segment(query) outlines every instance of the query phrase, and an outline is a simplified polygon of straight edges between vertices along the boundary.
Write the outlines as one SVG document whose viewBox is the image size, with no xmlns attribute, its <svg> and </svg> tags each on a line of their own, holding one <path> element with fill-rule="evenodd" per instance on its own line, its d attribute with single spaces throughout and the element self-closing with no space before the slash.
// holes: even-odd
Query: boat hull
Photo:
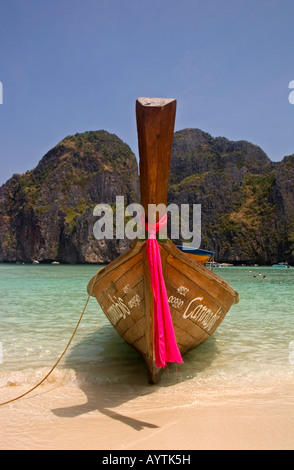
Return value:
<svg viewBox="0 0 294 470">
<path fill-rule="evenodd" d="M 205 265 L 210 262 L 212 263 L 213 262 L 214 252 L 209 251 L 201 249 L 192 249 L 182 246 L 177 246 L 178 249 L 188 255 L 193 259 L 200 263 L 200 264 Z"/>
<path fill-rule="evenodd" d="M 183 354 L 207 340 L 214 332 L 221 322 L 232 305 L 238 302 L 239 298 L 234 289 L 227 283 L 208 269 L 182 252 L 170 241 L 159 243 L 163 272 L 175 334 L 179 350 Z M 136 349 L 146 362 L 149 382 L 154 383 L 159 380 L 161 371 L 155 366 L 154 347 L 154 309 L 148 262 L 146 256 L 146 242 L 137 241 L 131 250 L 106 267 L 100 270 L 97 277 L 93 278 L 88 285 L 88 292 L 95 296 L 104 313 L 123 340 Z"/>
</svg>

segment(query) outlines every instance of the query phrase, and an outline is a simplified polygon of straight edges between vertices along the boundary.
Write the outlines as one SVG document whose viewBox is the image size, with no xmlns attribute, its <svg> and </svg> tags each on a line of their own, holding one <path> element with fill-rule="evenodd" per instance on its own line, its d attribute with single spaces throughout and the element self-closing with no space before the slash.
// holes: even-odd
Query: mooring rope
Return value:
<svg viewBox="0 0 294 470">
<path fill-rule="evenodd" d="M 22 398 L 30 393 L 34 390 L 38 388 L 51 374 L 57 366 L 65 354 L 69 347 L 77 331 L 85 312 L 94 288 L 95 282 L 99 272 L 99 269 L 96 274 L 92 283 L 90 291 L 84 307 L 77 324 L 73 333 L 64 350 L 54 365 L 51 369 L 42 380 L 33 387 L 21 395 L 2 403 L 0 403 L 0 406 L 6 405 L 10 403 L 18 400 Z"/>
</svg>

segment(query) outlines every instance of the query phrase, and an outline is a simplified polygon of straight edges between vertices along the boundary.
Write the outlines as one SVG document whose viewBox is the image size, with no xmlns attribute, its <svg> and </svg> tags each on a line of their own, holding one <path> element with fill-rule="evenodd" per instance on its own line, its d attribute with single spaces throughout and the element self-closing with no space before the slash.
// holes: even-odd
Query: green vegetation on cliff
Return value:
<svg viewBox="0 0 294 470">
<path fill-rule="evenodd" d="M 0 261 L 30 261 L 35 258 L 41 261 L 84 262 L 107 262 L 117 256 L 126 248 L 126 244 L 115 240 L 101 244 L 93 238 L 93 225 L 96 220 L 93 216 L 93 210 L 96 205 L 102 203 L 114 204 L 116 195 L 125 195 L 127 203 L 138 200 L 138 171 L 136 158 L 130 148 L 115 135 L 102 130 L 87 132 L 66 137 L 43 157 L 35 169 L 20 175 L 15 175 L 4 185 L 0 188 Z"/>
<path fill-rule="evenodd" d="M 201 204 L 202 212 L 202 247 L 215 251 L 217 260 L 237 263 L 249 263 L 270 264 L 280 261 L 294 262 L 293 228 L 294 224 L 294 156 L 285 157 L 280 163 L 273 163 L 260 148 L 246 141 L 232 142 L 224 138 L 215 138 L 197 129 L 186 129 L 175 133 L 172 156 L 169 195 L 169 202 L 197 204 Z"/>
</svg>

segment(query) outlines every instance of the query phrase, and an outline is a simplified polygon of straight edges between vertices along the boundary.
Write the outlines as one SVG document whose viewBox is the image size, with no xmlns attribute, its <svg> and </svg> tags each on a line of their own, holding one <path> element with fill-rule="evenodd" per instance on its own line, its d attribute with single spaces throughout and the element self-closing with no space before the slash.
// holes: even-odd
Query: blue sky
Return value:
<svg viewBox="0 0 294 470">
<path fill-rule="evenodd" d="M 22 173 L 35 167 L 44 154 L 66 136 L 84 131 L 103 129 L 116 134 L 138 154 L 135 114 L 135 99 L 141 96 L 152 96 L 176 98 L 178 102 L 175 130 L 188 127 L 201 129 L 215 136 L 224 136 L 232 140 L 247 140 L 261 147 L 273 161 L 277 161 L 294 152 L 294 106 L 289 103 L 289 84 L 294 78 L 294 0 L 51 0 L 0 0 L 0 81 L 3 87 L 3 102 L 0 106 L 0 185 L 15 173 Z"/>
</svg>

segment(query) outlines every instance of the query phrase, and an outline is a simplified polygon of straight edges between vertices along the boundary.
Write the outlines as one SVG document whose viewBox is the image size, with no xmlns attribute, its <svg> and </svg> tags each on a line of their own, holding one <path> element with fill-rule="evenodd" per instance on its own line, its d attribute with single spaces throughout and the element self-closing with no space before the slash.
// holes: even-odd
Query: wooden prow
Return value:
<svg viewBox="0 0 294 470">
<path fill-rule="evenodd" d="M 168 187 L 170 166 L 176 109 L 176 100 L 172 99 L 154 98 L 139 98 L 136 102 L 136 111 L 139 153 L 140 161 L 140 181 L 141 203 L 145 212 L 145 220 L 153 223 L 161 217 L 154 206 L 152 212 L 149 205 L 167 204 Z M 144 261 L 145 295 L 146 303 L 145 308 L 147 313 L 146 318 L 146 328 L 147 354 L 146 358 L 148 374 L 148 379 L 150 383 L 156 383 L 160 378 L 162 370 L 157 369 L 154 360 L 154 302 L 151 285 L 148 263 L 146 257 Z"/>
<path fill-rule="evenodd" d="M 140 177 L 141 203 L 145 211 L 146 219 L 148 214 L 148 204 L 163 204 L 167 205 L 169 174 L 176 110 L 176 99 L 148 98 L 139 98 L 136 102 L 136 111 L 140 164 L 139 162 Z"/>
</svg>

